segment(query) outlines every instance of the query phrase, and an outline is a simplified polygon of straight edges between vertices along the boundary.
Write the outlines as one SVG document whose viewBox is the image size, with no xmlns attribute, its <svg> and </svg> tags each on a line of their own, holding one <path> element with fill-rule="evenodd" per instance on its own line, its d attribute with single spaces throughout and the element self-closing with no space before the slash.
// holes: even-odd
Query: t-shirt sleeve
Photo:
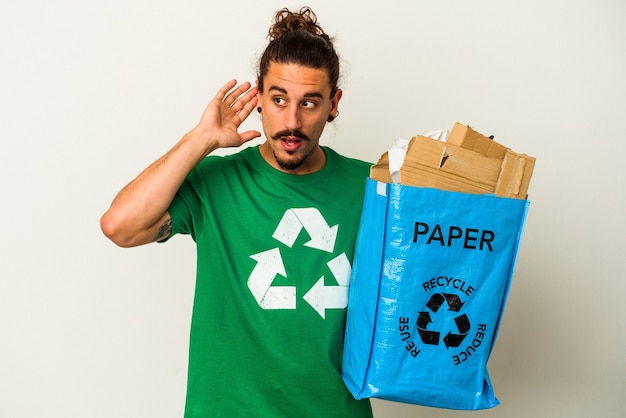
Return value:
<svg viewBox="0 0 626 418">
<path fill-rule="evenodd" d="M 168 209 L 172 223 L 172 231 L 169 238 L 177 234 L 192 234 L 192 219 L 189 201 L 189 193 L 182 189 L 187 189 L 184 183 L 175 196 Z"/>
<path fill-rule="evenodd" d="M 194 214 L 199 214 L 202 209 L 202 195 L 204 186 L 204 182 L 201 173 L 201 166 L 194 169 L 182 183 L 168 209 L 172 223 L 172 232 L 165 241 L 177 234 L 189 234 L 195 239 L 196 226 L 194 221 L 196 217 Z"/>
</svg>

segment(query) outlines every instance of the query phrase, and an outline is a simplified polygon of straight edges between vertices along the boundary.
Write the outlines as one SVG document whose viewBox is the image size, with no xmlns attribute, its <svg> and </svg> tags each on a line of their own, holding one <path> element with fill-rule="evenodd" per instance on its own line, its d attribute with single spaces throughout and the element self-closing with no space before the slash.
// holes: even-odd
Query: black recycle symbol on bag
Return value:
<svg viewBox="0 0 626 418">
<path fill-rule="evenodd" d="M 458 333 L 453 333 L 450 330 L 443 339 L 446 348 L 457 347 L 462 343 L 470 329 L 470 322 L 466 314 L 459 314 L 454 320 Z M 459 312 L 464 304 L 457 295 L 444 293 L 442 294 L 437 293 L 432 295 L 426 306 L 435 315 L 443 304 L 447 303 L 449 311 Z M 421 311 L 416 321 L 419 335 L 424 344 L 439 345 L 440 333 L 441 332 L 427 329 L 432 320 L 430 312 L 426 311 Z"/>
</svg>

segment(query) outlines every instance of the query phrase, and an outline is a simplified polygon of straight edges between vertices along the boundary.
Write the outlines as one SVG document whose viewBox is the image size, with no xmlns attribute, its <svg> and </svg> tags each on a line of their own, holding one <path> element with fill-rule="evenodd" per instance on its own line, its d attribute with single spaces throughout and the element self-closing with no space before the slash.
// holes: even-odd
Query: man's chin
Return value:
<svg viewBox="0 0 626 418">
<path fill-rule="evenodd" d="M 280 168 L 286 171 L 292 171 L 300 168 L 303 164 L 306 158 L 302 157 L 292 156 L 292 158 L 283 158 L 278 156 L 274 154 L 275 159 L 277 163 Z"/>
</svg>

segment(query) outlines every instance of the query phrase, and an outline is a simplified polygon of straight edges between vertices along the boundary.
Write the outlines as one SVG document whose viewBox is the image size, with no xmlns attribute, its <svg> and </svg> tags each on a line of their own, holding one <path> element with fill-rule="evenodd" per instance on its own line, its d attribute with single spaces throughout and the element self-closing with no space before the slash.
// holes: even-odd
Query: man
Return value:
<svg viewBox="0 0 626 418">
<path fill-rule="evenodd" d="M 270 42 L 261 59 L 256 87 L 247 82 L 237 86 L 234 80 L 223 86 L 204 111 L 199 123 L 168 152 L 121 190 L 101 220 L 102 231 L 122 248 L 166 240 L 176 233 L 190 234 L 197 244 L 197 275 L 191 332 L 187 396 L 185 417 L 371 417 L 370 402 L 354 400 L 341 380 L 341 358 L 350 268 L 369 163 L 343 157 L 318 142 L 326 124 L 336 118 L 342 91 L 338 88 L 339 60 L 330 39 L 321 29 L 312 10 L 303 7 L 299 12 L 279 11 L 270 32 Z M 207 156 L 216 149 L 239 146 L 261 134 L 256 131 L 238 132 L 238 128 L 255 108 L 261 115 L 265 142 L 225 157 Z"/>
</svg>

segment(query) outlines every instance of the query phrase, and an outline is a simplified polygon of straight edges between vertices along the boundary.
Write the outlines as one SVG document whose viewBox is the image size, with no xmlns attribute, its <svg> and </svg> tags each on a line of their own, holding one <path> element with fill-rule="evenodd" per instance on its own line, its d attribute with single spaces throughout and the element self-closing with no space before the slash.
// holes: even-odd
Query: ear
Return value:
<svg viewBox="0 0 626 418">
<path fill-rule="evenodd" d="M 259 105 L 261 103 L 262 95 L 262 94 L 259 88 L 259 83 L 258 79 L 255 81 L 255 85 L 257 89 L 257 95 Z"/>
<path fill-rule="evenodd" d="M 341 89 L 337 89 L 334 96 L 331 100 L 331 107 L 329 113 L 329 115 L 333 116 L 333 118 L 337 116 L 338 110 L 338 105 L 343 93 Z"/>
<path fill-rule="evenodd" d="M 330 113 L 331 115 L 335 115 L 337 113 L 339 101 L 341 100 L 342 94 L 343 93 L 341 89 L 337 89 L 334 96 L 331 100 L 331 106 Z"/>
</svg>

